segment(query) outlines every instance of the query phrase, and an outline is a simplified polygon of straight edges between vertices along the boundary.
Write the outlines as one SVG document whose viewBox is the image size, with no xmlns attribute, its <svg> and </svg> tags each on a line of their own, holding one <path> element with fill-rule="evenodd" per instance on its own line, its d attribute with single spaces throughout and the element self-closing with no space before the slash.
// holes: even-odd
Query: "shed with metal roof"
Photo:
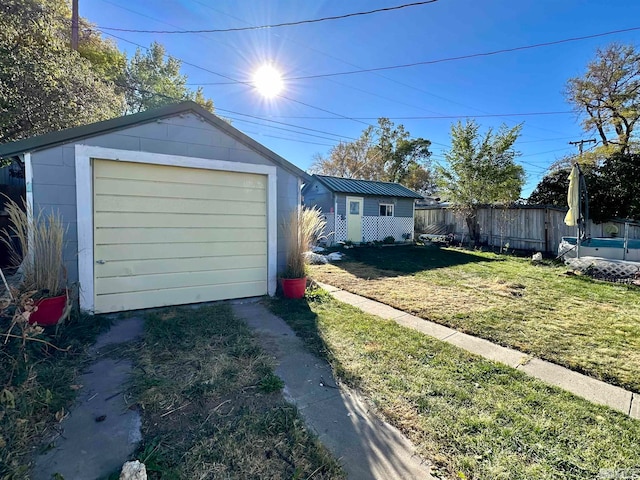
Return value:
<svg viewBox="0 0 640 480">
<path fill-rule="evenodd" d="M 424 198 L 420 194 L 398 183 L 344 178 L 315 174 L 302 190 L 303 202 L 305 206 L 315 206 L 321 209 L 327 221 L 327 233 L 328 243 L 345 242 L 362 243 L 387 240 L 391 237 L 397 242 L 409 241 L 413 240 L 415 201 Z"/>
</svg>

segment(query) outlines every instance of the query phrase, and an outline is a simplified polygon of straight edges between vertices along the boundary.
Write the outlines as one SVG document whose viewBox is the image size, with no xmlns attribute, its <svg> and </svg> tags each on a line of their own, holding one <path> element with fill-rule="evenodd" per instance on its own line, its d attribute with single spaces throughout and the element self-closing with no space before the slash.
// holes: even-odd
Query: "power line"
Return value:
<svg viewBox="0 0 640 480">
<path fill-rule="evenodd" d="M 340 134 L 333 133 L 321 130 L 296 125 L 284 122 L 273 120 L 271 118 L 248 114 L 216 107 L 216 111 L 219 111 L 232 114 L 233 115 L 238 115 L 243 116 L 281 125 L 293 127 L 300 129 L 314 132 L 332 136 L 340 138 L 344 138 L 350 140 L 356 140 L 355 138 Z"/>
<path fill-rule="evenodd" d="M 314 106 L 291 98 L 283 95 L 278 95 L 278 97 L 307 107 L 333 115 L 340 118 L 349 120 L 369 126 L 374 126 L 370 124 L 323 108 Z M 189 62 L 187 62 L 177 57 L 173 57 L 169 54 L 165 54 L 164 57 L 171 57 L 181 62 L 182 64 L 190 66 L 218 76 L 232 80 L 236 83 L 243 84 L 247 86 L 252 86 L 250 82 L 236 80 L 228 76 Z M 137 46 L 146 50 L 150 50 L 149 47 L 142 45 L 119 36 L 106 32 L 101 32 L 112 37 Z"/>
<path fill-rule="evenodd" d="M 386 77 L 378 73 L 374 72 L 373 73 L 381 77 L 407 87 L 420 91 L 429 95 L 449 101 L 451 101 L 443 97 L 427 92 L 423 89 L 400 82 L 389 77 Z M 176 27 L 175 25 L 166 22 L 161 20 L 155 19 L 153 17 L 122 6 L 108 0 L 102 0 L 105 2 L 139 15 L 143 16 L 150 19 Z M 243 82 L 235 80 L 229 82 L 221 82 L 207 83 L 207 85 L 216 84 L 222 85 L 227 84 L 236 84 L 249 85 L 248 82 Z M 359 119 L 353 117 L 349 117 L 337 114 L 333 112 L 327 111 L 327 113 L 331 113 L 333 115 L 339 115 L 340 118 L 354 121 L 358 121 Z M 314 107 L 310 105 L 307 105 L 301 102 L 297 102 L 305 106 L 318 109 L 324 111 L 325 110 Z M 280 96 L 295 103 L 296 101 L 292 99 L 286 97 Z M 387 98 L 380 95 L 376 93 L 372 93 L 372 94 L 382 98 Z M 212 8 L 207 5 L 200 2 L 196 2 L 209 8 Z M 230 79 L 230 77 L 218 74 L 217 75 Z M 357 65 L 345 62 L 356 67 L 361 68 Z M 365 91 L 361 89 L 356 88 L 356 89 L 362 91 L 366 93 L 371 93 Z M 184 63 L 187 65 L 194 65 L 187 62 Z M 358 122 L 367 125 L 371 125 L 364 122 Z M 457 102 L 452 102 L 464 106 L 466 106 Z M 108 35 L 112 35 L 110 33 L 102 32 Z M 348 88 L 355 88 L 354 86 L 348 86 Z M 204 38 L 208 38 L 204 35 L 200 35 Z M 335 119 L 333 116 L 329 119 Z M 462 118 L 460 117 L 451 117 L 454 118 Z M 531 126 L 534 128 L 538 128 L 539 127 Z M 191 84 L 187 83 L 187 85 L 195 85 Z M 121 38 L 113 35 L 116 38 Z M 428 111 L 430 110 L 424 109 L 422 109 Z M 437 112 L 431 112 L 434 113 L 439 113 Z M 483 110 L 478 110 L 481 112 Z M 123 39 L 121 40 L 128 41 Z"/>
<path fill-rule="evenodd" d="M 103 30 L 137 33 L 172 34 L 191 34 L 214 33 L 235 32 L 242 31 L 267 29 L 316 23 L 349 18 L 359 16 L 369 15 L 377 13 L 392 11 L 435 3 L 439 0 L 428 0 L 426 1 L 416 2 L 366 11 L 348 13 L 347 14 L 323 17 L 315 19 L 311 19 L 259 26 L 241 27 L 222 29 L 179 30 L 156 30 L 128 29 L 112 27 L 99 27 Z"/>
<path fill-rule="evenodd" d="M 271 125 L 267 125 L 254 121 L 238 118 L 228 116 L 226 117 L 230 119 L 236 121 L 265 127 L 283 131 L 296 133 L 326 140 L 334 141 L 340 141 L 340 139 L 333 138 L 299 131 L 288 128 Z"/>
<path fill-rule="evenodd" d="M 511 113 L 485 114 L 469 115 L 470 114 L 450 115 L 416 116 L 386 117 L 390 120 L 419 120 L 442 119 L 478 118 L 501 117 L 526 116 L 543 116 L 550 115 L 573 114 L 573 111 L 550 111 L 548 112 L 533 112 Z M 271 118 L 298 119 L 329 120 L 337 120 L 333 117 L 309 116 L 296 116 L 276 115 Z M 351 117 L 348 119 L 359 120 L 376 120 L 380 117 Z"/>
<path fill-rule="evenodd" d="M 579 41 L 622 33 L 640 30 L 640 27 L 630 27 L 632 28 L 622 29 L 594 34 L 546 42 L 496 50 L 487 52 L 482 52 L 438 59 L 402 64 L 346 71 L 303 76 L 283 78 L 284 81 L 289 81 L 331 77 L 349 75 L 406 68 L 424 65 L 429 65 L 447 62 L 463 60 L 474 58 L 490 56 L 506 53 L 556 45 L 566 43 Z M 211 85 L 208 83 L 200 83 L 197 85 Z M 213 83 L 212 85 L 221 84 L 219 83 Z"/>
</svg>

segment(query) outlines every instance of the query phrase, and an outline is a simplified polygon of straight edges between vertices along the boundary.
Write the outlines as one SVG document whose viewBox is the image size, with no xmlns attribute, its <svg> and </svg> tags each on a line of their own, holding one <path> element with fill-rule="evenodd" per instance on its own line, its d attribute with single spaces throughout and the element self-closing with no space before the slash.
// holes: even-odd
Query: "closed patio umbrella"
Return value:
<svg viewBox="0 0 640 480">
<path fill-rule="evenodd" d="M 569 210 L 566 215 L 564 221 L 567 226 L 577 226 L 580 218 L 580 173 L 578 165 L 576 163 L 572 168 L 569 177 L 569 185 L 567 197 L 567 201 L 569 208 Z"/>
</svg>

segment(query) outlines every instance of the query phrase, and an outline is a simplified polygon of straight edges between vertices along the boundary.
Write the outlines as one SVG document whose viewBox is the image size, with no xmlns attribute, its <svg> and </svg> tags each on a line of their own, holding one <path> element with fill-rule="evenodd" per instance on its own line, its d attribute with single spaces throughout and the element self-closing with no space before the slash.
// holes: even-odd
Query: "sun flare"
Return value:
<svg viewBox="0 0 640 480">
<path fill-rule="evenodd" d="M 253 76 L 253 84 L 260 94 L 267 98 L 272 98 L 278 95 L 284 89 L 284 83 L 281 75 L 279 71 L 271 65 L 265 64 L 256 71 Z"/>
</svg>

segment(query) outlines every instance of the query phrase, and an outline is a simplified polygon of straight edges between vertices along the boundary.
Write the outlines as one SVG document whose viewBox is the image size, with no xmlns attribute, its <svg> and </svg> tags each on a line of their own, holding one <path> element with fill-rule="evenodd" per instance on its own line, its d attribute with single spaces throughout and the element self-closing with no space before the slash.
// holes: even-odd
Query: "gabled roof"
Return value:
<svg viewBox="0 0 640 480">
<path fill-rule="evenodd" d="M 313 177 L 330 190 L 334 192 L 341 193 L 365 195 L 386 196 L 405 198 L 423 199 L 423 196 L 397 183 L 376 181 L 362 180 L 344 178 L 340 177 L 328 176 L 314 174 Z"/>
<path fill-rule="evenodd" d="M 94 136 L 103 134 L 181 114 L 190 113 L 196 114 L 212 125 L 221 130 L 241 143 L 268 158 L 279 166 L 299 177 L 307 180 L 311 177 L 299 168 L 251 138 L 225 121 L 208 111 L 193 101 L 186 101 L 181 103 L 171 104 L 163 107 L 134 114 L 45 134 L 5 144 L 0 146 L 0 158 L 8 158 L 28 152 L 36 151 Z"/>
</svg>

